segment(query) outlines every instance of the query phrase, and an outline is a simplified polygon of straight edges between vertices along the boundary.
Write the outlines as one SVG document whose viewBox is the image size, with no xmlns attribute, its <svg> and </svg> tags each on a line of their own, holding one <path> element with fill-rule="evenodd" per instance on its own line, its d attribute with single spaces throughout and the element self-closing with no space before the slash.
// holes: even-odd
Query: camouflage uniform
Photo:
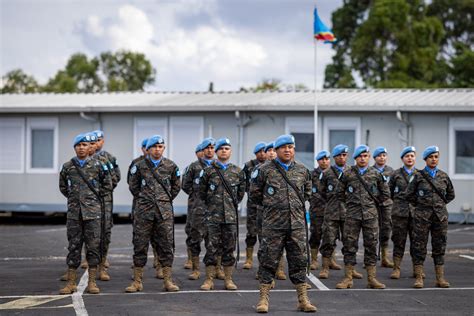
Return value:
<svg viewBox="0 0 474 316">
<path fill-rule="evenodd" d="M 233 191 L 234 196 L 240 203 L 245 193 L 245 175 L 241 169 L 233 164 L 229 163 L 225 169 L 218 163 L 214 161 L 211 165 L 205 168 L 200 179 L 199 190 L 201 199 L 206 204 L 207 214 L 208 243 L 206 246 L 206 254 L 204 258 L 204 262 L 206 266 L 217 266 L 217 258 L 222 246 L 222 264 L 224 267 L 233 266 L 235 262 L 234 252 L 236 248 L 236 243 L 238 236 L 236 236 L 238 219 L 238 212 L 235 208 L 231 197 L 225 188 L 220 177 L 214 167 L 218 168 L 221 172 Z"/>
<path fill-rule="evenodd" d="M 433 179 L 426 170 L 421 170 L 417 172 L 408 186 L 406 193 L 406 197 L 410 203 L 415 205 L 414 217 L 413 240 L 413 260 L 415 265 L 423 265 L 427 252 L 427 246 L 429 235 L 431 232 L 432 256 L 436 266 L 444 264 L 444 256 L 446 248 L 448 223 L 448 214 L 446 204 L 427 181 L 420 173 L 424 173 L 435 185 L 444 196 L 448 203 L 455 198 L 455 192 L 449 176 L 444 172 L 439 169 Z"/>
<path fill-rule="evenodd" d="M 323 171 L 320 167 L 313 169 L 312 176 L 312 193 L 310 201 L 310 213 L 311 227 L 310 225 L 311 236 L 309 242 L 311 249 L 315 249 L 317 250 L 320 248 L 322 235 L 322 229 L 324 218 L 324 213 L 326 205 L 325 200 L 321 196 L 321 182 Z"/>
<path fill-rule="evenodd" d="M 380 239 L 381 247 L 388 247 L 388 245 L 392 231 L 392 217 L 391 213 L 392 209 L 392 204 L 388 204 L 387 206 L 382 206 L 381 209 L 382 219 L 380 231 Z M 375 164 L 373 167 L 382 174 L 383 174 L 387 182 L 391 180 L 390 179 L 394 171 L 392 167 L 385 165 L 382 172 L 375 167 Z"/>
<path fill-rule="evenodd" d="M 101 216 L 101 201 L 82 179 L 73 163 L 69 161 L 64 164 L 60 173 L 59 182 L 59 187 L 61 192 L 67 199 L 67 235 L 69 244 L 68 249 L 67 264 L 70 268 L 77 269 L 81 262 L 81 252 L 84 242 L 86 246 L 86 257 L 90 267 L 95 267 L 99 264 L 100 260 Z M 102 198 L 108 195 L 112 192 L 113 188 L 111 176 L 108 174 L 106 166 L 101 164 L 98 160 L 90 158 L 86 158 L 85 162 L 81 169 L 87 178 Z"/>
<path fill-rule="evenodd" d="M 250 193 L 252 202 L 262 206 L 262 233 L 261 244 L 258 252 L 259 266 L 258 276 L 261 284 L 271 284 L 273 280 L 284 249 L 286 249 L 290 280 L 297 285 L 305 282 L 306 262 L 307 258 L 305 228 L 305 208 L 297 194 L 282 176 L 275 165 L 276 160 L 264 162 L 252 175 Z M 305 200 L 309 200 L 311 195 L 311 173 L 304 165 L 293 161 L 286 172 L 287 177 L 302 191 Z"/>
<path fill-rule="evenodd" d="M 345 265 L 355 266 L 356 262 L 356 256 L 358 249 L 358 243 L 360 232 L 362 229 L 364 249 L 364 262 L 365 266 L 375 266 L 377 259 L 377 247 L 379 228 L 377 207 L 374 201 L 359 180 L 356 175 L 360 170 L 354 166 L 344 172 L 337 190 L 337 194 L 339 198 L 346 206 L 346 219 L 344 227 L 343 241 L 344 247 L 344 259 Z M 384 177 L 374 168 L 368 167 L 364 174 L 361 175 L 362 179 L 367 183 L 372 193 L 378 200 L 379 204 L 388 207 L 391 203 L 389 187 Z"/>
<path fill-rule="evenodd" d="M 247 213 L 246 224 L 247 232 L 245 241 L 247 248 L 253 248 L 256 243 L 258 234 L 257 215 L 257 205 L 252 204 L 251 200 L 248 198 L 247 205 Z M 243 168 L 246 178 L 246 189 L 247 195 L 249 194 L 250 184 L 250 178 L 251 174 L 256 167 L 260 164 L 256 158 L 245 163 Z"/>
<path fill-rule="evenodd" d="M 129 182 L 129 188 L 136 200 L 136 205 L 134 213 L 133 232 L 133 236 L 134 254 L 133 258 L 135 267 L 144 267 L 146 263 L 149 243 L 153 239 L 156 246 L 160 264 L 163 267 L 171 267 L 173 262 L 174 252 L 174 218 L 172 201 L 178 194 L 180 190 L 180 173 L 178 168 L 174 162 L 168 159 L 163 157 L 157 167 L 154 166 L 149 157 L 139 161 L 131 168 Z M 160 177 L 170 195 L 170 197 L 161 185 L 156 180 L 147 164 L 151 164 L 155 173 Z"/>
</svg>

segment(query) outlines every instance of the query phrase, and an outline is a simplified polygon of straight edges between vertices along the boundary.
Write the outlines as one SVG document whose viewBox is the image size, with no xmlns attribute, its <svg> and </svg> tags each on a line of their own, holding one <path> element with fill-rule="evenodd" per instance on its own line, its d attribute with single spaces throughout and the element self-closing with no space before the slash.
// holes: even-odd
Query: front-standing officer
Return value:
<svg viewBox="0 0 474 316">
<path fill-rule="evenodd" d="M 146 147 L 148 152 L 148 156 L 133 166 L 130 171 L 129 188 L 136 200 L 136 206 L 133 225 L 134 265 L 134 280 L 125 292 L 136 292 L 142 290 L 143 267 L 146 265 L 149 242 L 154 239 L 160 263 L 163 268 L 164 290 L 173 292 L 180 290 L 174 283 L 171 278 L 174 255 L 174 226 L 173 201 L 180 191 L 180 171 L 176 164 L 163 156 L 165 145 L 164 139 L 159 135 L 154 135 L 148 139 Z"/>
<path fill-rule="evenodd" d="M 269 305 L 269 295 L 279 262 L 285 249 L 288 263 L 290 280 L 296 287 L 298 298 L 298 305 L 296 309 L 307 312 L 316 312 L 316 307 L 310 303 L 307 293 L 307 287 L 305 281 L 308 254 L 306 250 L 307 243 L 305 229 L 305 201 L 310 200 L 311 190 L 311 174 L 305 166 L 293 160 L 295 152 L 295 143 L 293 135 L 280 135 L 275 142 L 275 147 L 277 154 L 277 158 L 262 165 L 252 173 L 250 195 L 254 203 L 263 207 L 262 218 L 262 238 L 258 253 L 259 264 L 260 298 L 256 308 L 257 312 L 267 313 Z"/>
<path fill-rule="evenodd" d="M 447 289 L 450 285 L 444 277 L 444 258 L 447 242 L 448 214 L 446 205 L 455 198 L 454 188 L 448 175 L 443 171 L 438 169 L 439 157 L 439 148 L 436 146 L 428 146 L 423 153 L 423 158 L 426 163 L 425 168 L 416 173 L 409 185 L 406 194 L 408 200 L 415 205 L 413 234 L 414 238 L 413 249 L 413 259 L 415 267 L 416 280 L 414 286 L 416 288 L 423 288 L 423 266 L 427 252 L 427 245 L 429 236 L 431 233 L 432 253 L 436 275 L 436 286 Z"/>
</svg>

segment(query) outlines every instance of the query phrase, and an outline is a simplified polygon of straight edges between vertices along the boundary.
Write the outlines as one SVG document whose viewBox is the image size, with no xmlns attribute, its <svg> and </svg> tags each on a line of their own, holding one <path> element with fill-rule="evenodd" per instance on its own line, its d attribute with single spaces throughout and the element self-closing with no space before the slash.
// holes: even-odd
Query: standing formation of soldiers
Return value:
<svg viewBox="0 0 474 316">
<path fill-rule="evenodd" d="M 335 287 L 339 289 L 353 288 L 353 278 L 361 279 L 363 275 L 355 270 L 360 233 L 362 233 L 368 288 L 382 289 L 386 286 L 376 278 L 376 262 L 381 256 L 381 267 L 393 268 L 391 279 L 400 279 L 400 268 L 408 235 L 415 279 L 414 288 L 423 288 L 423 265 L 427 252 L 427 242 L 431 233 L 437 287 L 450 287 L 444 276 L 444 261 L 448 222 L 447 204 L 454 199 L 454 190 L 449 176 L 438 168 L 439 148 L 431 145 L 422 154 L 427 166 L 422 170 L 415 169 L 416 149 L 412 146 L 404 148 L 400 155 L 403 166 L 395 171 L 387 165 L 388 152 L 384 147 L 377 147 L 372 154 L 375 164 L 370 166 L 371 151 L 367 145 L 361 145 L 354 150 L 355 165 L 349 166 L 347 162 L 349 147 L 342 144 L 335 146 L 331 153 L 323 149 L 316 157 L 318 167 L 311 172 L 295 159 L 295 138 L 291 135 L 281 135 L 272 143 L 258 142 L 254 149 L 255 158 L 246 163 L 242 169 L 230 163 L 232 148 L 229 138 L 206 138 L 195 149 L 197 159 L 185 169 L 182 181 L 179 167 L 164 155 L 166 147 L 164 138 L 157 134 L 142 141 L 143 155 L 133 160 L 128 169 L 127 182 L 133 197 L 132 211 L 133 229 L 133 282 L 124 290 L 129 293 L 143 291 L 143 273 L 150 243 L 155 253 L 156 276 L 162 280 L 165 291 L 180 291 L 171 276 L 175 249 L 173 201 L 181 190 L 188 194 L 188 215 L 185 229 L 188 258 L 185 267 L 192 269 L 189 280 L 201 279 L 200 266 L 201 245 L 203 241 L 206 252 L 203 260 L 206 272 L 205 279 L 200 288 L 205 291 L 214 290 L 214 279 L 223 279 L 226 290 L 237 290 L 233 275 L 239 256 L 239 204 L 247 192 L 247 214 L 246 259 L 242 269 L 252 269 L 254 249 L 258 241 L 258 273 L 260 293 L 256 311 L 265 314 L 269 309 L 269 293 L 275 284 L 274 279 L 286 278 L 283 268 L 284 253 L 288 263 L 288 275 L 297 292 L 299 310 L 312 313 L 317 310 L 308 298 L 306 274 L 320 268 L 317 260 L 318 252 L 323 257 L 319 278 L 329 278 L 329 269 L 340 270 L 335 257 L 336 241 L 341 240 L 344 260 L 344 277 Z M 115 157 L 103 150 L 104 134 L 101 130 L 79 135 L 73 141 L 75 156 L 63 165 L 59 179 L 60 192 L 67 198 L 68 271 L 61 279 L 68 281 L 60 294 L 70 294 L 77 290 L 77 269 L 81 263 L 81 253 L 84 246 L 88 269 L 88 293 L 100 293 L 96 280 L 109 281 L 107 256 L 112 228 L 113 191 L 122 177 Z M 393 262 L 388 258 L 390 236 L 393 242 Z M 311 207 L 306 210 L 307 201 Z"/>
</svg>

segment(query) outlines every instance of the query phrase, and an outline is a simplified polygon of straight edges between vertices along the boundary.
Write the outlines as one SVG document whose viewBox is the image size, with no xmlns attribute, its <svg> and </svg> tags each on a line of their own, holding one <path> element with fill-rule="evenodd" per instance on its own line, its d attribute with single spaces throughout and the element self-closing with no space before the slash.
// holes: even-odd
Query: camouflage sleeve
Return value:
<svg viewBox="0 0 474 316">
<path fill-rule="evenodd" d="M 389 206 L 392 204 L 391 195 L 388 182 L 384 180 L 386 179 L 385 178 L 382 174 L 378 179 L 378 181 L 379 197 L 378 197 L 381 204 L 385 207 Z"/>
<path fill-rule="evenodd" d="M 175 165 L 175 167 L 171 176 L 171 193 L 170 191 L 173 200 L 176 198 L 180 191 L 181 187 L 181 176 L 180 172 L 179 167 Z"/>
<path fill-rule="evenodd" d="M 115 186 L 119 181 L 120 183 L 121 177 L 121 173 L 119 165 L 117 164 L 117 160 L 115 156 L 112 156 L 111 158 L 111 162 L 114 168 L 115 175 L 116 179 L 115 178 L 116 183 Z"/>
<path fill-rule="evenodd" d="M 416 173 L 411 179 L 406 190 L 403 194 L 405 199 L 409 201 L 411 204 L 416 205 L 417 198 L 416 193 L 418 185 L 419 177 L 418 173 Z"/>
<path fill-rule="evenodd" d="M 396 178 L 392 173 L 392 177 L 391 175 L 388 185 L 389 186 L 390 196 L 392 200 L 394 196 L 394 190 L 396 182 Z"/>
<path fill-rule="evenodd" d="M 209 177 L 207 168 L 203 170 L 202 175 L 200 178 L 199 193 L 201 200 L 204 201 L 205 204 L 207 204 L 207 194 Z"/>
<path fill-rule="evenodd" d="M 447 181 L 446 198 L 448 203 L 455 199 L 455 193 L 453 185 L 451 180 L 447 175 Z"/>
<path fill-rule="evenodd" d="M 250 179 L 249 168 L 247 164 L 248 163 L 244 164 L 242 171 L 245 175 L 245 192 L 249 192 L 250 186 Z"/>
<path fill-rule="evenodd" d="M 101 196 L 105 196 L 113 192 L 114 184 L 113 186 L 113 181 L 111 173 L 104 170 L 104 166 L 101 164 L 99 164 L 99 176 L 100 188 L 99 193 Z"/>
<path fill-rule="evenodd" d="M 67 181 L 67 175 L 64 166 L 63 167 L 60 173 L 59 180 L 59 188 L 61 193 L 67 198 L 68 198 L 69 194 L 69 187 Z"/>
<path fill-rule="evenodd" d="M 183 176 L 181 187 L 186 194 L 190 195 L 192 192 L 193 184 L 193 180 L 194 176 L 193 171 L 190 164 L 185 170 Z"/>
<path fill-rule="evenodd" d="M 264 175 L 262 171 L 263 170 L 258 169 L 258 174 L 253 174 L 251 180 L 250 179 L 249 200 L 255 205 L 262 205 L 263 198 L 264 182 Z"/>
<path fill-rule="evenodd" d="M 128 169 L 127 176 L 127 184 L 131 183 L 130 182 L 130 174 L 131 170 L 134 165 L 134 162 L 132 161 Z"/>
<path fill-rule="evenodd" d="M 134 170 L 130 172 L 129 181 L 129 189 L 133 196 L 137 197 L 140 192 L 141 188 L 141 174 L 139 168 L 135 165 L 133 166 Z"/>
<path fill-rule="evenodd" d="M 310 201 L 311 200 L 312 190 L 312 178 L 311 174 L 309 170 L 305 168 L 306 175 L 305 176 L 304 193 L 304 197 L 306 201 Z"/>
<path fill-rule="evenodd" d="M 244 171 L 242 169 L 239 174 L 239 183 L 237 193 L 237 198 L 239 203 L 241 202 L 243 198 L 245 193 L 248 186 L 247 185 L 248 182 L 247 177 Z"/>
<path fill-rule="evenodd" d="M 345 174 L 343 174 L 337 186 L 336 192 L 338 200 L 343 203 L 346 203 L 346 196 L 347 178 Z"/>
</svg>

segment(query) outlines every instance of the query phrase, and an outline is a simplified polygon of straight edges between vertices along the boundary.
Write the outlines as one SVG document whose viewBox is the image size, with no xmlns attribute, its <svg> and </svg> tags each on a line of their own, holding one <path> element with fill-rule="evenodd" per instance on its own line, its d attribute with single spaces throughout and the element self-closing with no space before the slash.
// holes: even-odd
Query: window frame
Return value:
<svg viewBox="0 0 474 316">
<path fill-rule="evenodd" d="M 25 172 L 25 117 L 2 117 L 0 120 L 0 125 L 4 126 L 6 125 L 17 126 L 21 126 L 20 147 L 20 162 L 21 166 L 20 169 L 14 170 L 16 169 L 0 169 L 0 174 L 21 174 Z"/>
<path fill-rule="evenodd" d="M 27 117 L 26 122 L 26 172 L 34 174 L 53 174 L 59 172 L 58 159 L 58 136 L 59 122 L 58 117 Z M 42 128 L 53 129 L 53 167 L 49 168 L 34 168 L 31 166 L 32 162 L 32 137 L 31 132 L 37 128 Z"/>
<path fill-rule="evenodd" d="M 452 179 L 461 180 L 474 180 L 474 174 L 456 173 L 456 135 L 456 131 L 474 131 L 473 117 L 450 117 L 449 122 L 449 154 L 448 159 L 449 163 L 448 166 L 449 174 Z"/>
<path fill-rule="evenodd" d="M 286 117 L 285 122 L 285 134 L 302 133 L 313 134 L 313 138 L 318 137 L 315 133 L 314 126 L 315 121 L 314 116 L 296 116 Z M 313 164 L 314 162 L 315 153 L 316 149 L 313 143 L 313 154 L 312 152 Z M 298 144 L 296 144 L 296 148 L 298 148 Z"/>
</svg>

